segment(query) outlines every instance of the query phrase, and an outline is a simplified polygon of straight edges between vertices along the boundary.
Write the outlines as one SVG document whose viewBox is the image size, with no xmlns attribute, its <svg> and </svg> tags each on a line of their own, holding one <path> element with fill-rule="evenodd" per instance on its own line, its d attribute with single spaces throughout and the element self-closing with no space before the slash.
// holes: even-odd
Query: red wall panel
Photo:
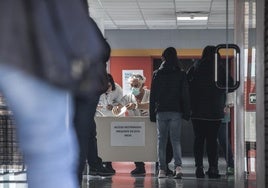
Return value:
<svg viewBox="0 0 268 188">
<path fill-rule="evenodd" d="M 247 112 L 254 111 L 252 112 L 256 111 L 256 104 L 254 103 L 250 103 L 249 97 L 250 99 L 250 94 L 256 94 L 256 89 L 255 80 L 253 79 L 248 78 L 244 84 L 245 104 L 245 111 L 249 111 Z"/>
</svg>

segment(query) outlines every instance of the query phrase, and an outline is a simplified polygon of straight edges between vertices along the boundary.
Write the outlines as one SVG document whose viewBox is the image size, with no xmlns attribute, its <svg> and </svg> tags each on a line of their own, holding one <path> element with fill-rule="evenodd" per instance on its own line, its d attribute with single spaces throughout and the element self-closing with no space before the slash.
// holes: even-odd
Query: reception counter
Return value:
<svg viewBox="0 0 268 188">
<path fill-rule="evenodd" d="M 155 123 L 149 121 L 149 117 L 95 117 L 97 128 L 98 152 L 100 157 L 105 161 L 139 161 L 150 162 L 157 161 L 157 128 Z"/>
</svg>

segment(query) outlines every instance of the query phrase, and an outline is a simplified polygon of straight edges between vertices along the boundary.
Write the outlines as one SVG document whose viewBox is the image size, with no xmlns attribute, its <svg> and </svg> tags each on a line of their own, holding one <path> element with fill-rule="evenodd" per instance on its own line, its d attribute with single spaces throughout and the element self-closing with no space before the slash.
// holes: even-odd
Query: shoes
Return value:
<svg viewBox="0 0 268 188">
<path fill-rule="evenodd" d="M 175 173 L 167 167 L 166 175 L 168 176 L 169 175 L 173 175 Z"/>
<path fill-rule="evenodd" d="M 89 174 L 89 175 L 93 175 L 93 176 L 97 175 L 102 176 L 110 176 L 115 174 L 115 172 L 113 172 L 113 171 L 109 169 L 102 166 L 102 165 L 96 168 L 92 167 L 90 167 Z"/>
<path fill-rule="evenodd" d="M 209 167 L 208 172 L 208 177 L 211 179 L 217 179 L 221 177 L 221 175 L 219 173 L 218 169 L 215 167 Z"/>
<path fill-rule="evenodd" d="M 174 173 L 173 171 L 169 169 L 168 164 L 165 165 L 167 165 L 166 176 L 172 175 L 173 177 Z M 160 163 L 156 162 L 155 167 L 155 174 L 158 174 L 159 172 L 159 164 Z"/>
<path fill-rule="evenodd" d="M 227 170 L 226 175 L 234 175 L 234 168 L 230 167 L 228 167 Z"/>
<path fill-rule="evenodd" d="M 166 176 L 166 172 L 163 170 L 159 170 L 158 177 L 159 178 L 165 178 Z"/>
<path fill-rule="evenodd" d="M 177 166 L 174 173 L 175 175 L 174 174 L 174 179 L 182 179 L 182 177 L 183 175 L 181 166 Z"/>
<path fill-rule="evenodd" d="M 112 166 L 112 163 L 110 162 L 105 162 L 103 163 L 104 165 L 107 169 L 115 174 L 116 172 Z"/>
<path fill-rule="evenodd" d="M 131 175 L 145 175 L 146 171 L 145 173 L 145 168 L 143 167 L 136 167 L 135 169 L 131 171 Z"/>
<path fill-rule="evenodd" d="M 196 178 L 204 178 L 205 176 L 204 172 L 203 167 L 197 167 L 195 172 Z"/>
</svg>

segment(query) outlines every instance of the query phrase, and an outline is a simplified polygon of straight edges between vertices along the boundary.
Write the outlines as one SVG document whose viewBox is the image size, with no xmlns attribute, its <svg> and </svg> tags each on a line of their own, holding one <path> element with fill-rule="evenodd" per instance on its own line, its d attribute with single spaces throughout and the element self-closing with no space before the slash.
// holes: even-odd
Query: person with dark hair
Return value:
<svg viewBox="0 0 268 188">
<path fill-rule="evenodd" d="M 108 88 L 106 92 L 101 95 L 99 101 L 97 109 L 96 116 L 114 116 L 114 114 L 112 112 L 112 108 L 117 105 L 118 105 L 123 95 L 123 92 L 121 87 L 116 83 L 115 83 L 113 78 L 111 74 L 107 73 L 108 79 Z M 114 173 L 115 173 L 115 171 L 112 166 L 112 163 L 110 162 L 103 162 L 104 166 L 110 171 Z"/>
<path fill-rule="evenodd" d="M 123 96 L 123 92 L 121 86 L 114 82 L 114 80 L 111 74 L 107 73 L 108 79 L 108 88 L 106 92 L 101 95 L 99 101 L 97 109 L 97 116 L 98 114 L 101 116 L 114 116 L 114 114 L 112 112 L 112 108 L 116 105 L 118 105 L 120 101 Z"/>
<path fill-rule="evenodd" d="M 216 46 L 206 46 L 203 51 L 201 60 L 195 64 L 191 67 L 188 73 L 190 80 L 189 84 L 190 86 L 190 91 L 192 114 L 191 118 L 193 126 L 195 138 L 194 139 L 194 151 L 196 171 L 195 172 L 197 178 L 205 178 L 203 162 L 204 146 L 206 141 L 206 146 L 209 166 L 208 170 L 208 174 L 209 178 L 220 178 L 218 167 L 218 154 L 217 156 L 218 148 L 217 137 L 219 128 L 222 120 L 224 116 L 225 96 L 225 90 L 219 89 L 216 85 L 214 81 L 214 62 L 216 50 Z M 222 66 L 218 66 L 222 70 L 218 72 L 218 80 L 221 84 L 225 82 L 225 75 L 226 73 Z"/>
<path fill-rule="evenodd" d="M 116 115 L 120 113 L 123 106 L 125 106 L 127 110 L 128 116 L 148 116 L 149 114 L 149 104 L 150 90 L 144 88 L 144 84 L 146 79 L 145 77 L 139 74 L 133 74 L 129 77 L 128 81 L 130 85 L 132 91 L 128 94 L 124 95 L 120 101 L 119 105 L 113 107 L 113 113 Z M 132 176 L 133 175 L 143 175 L 146 173 L 145 168 L 145 163 L 143 162 L 135 162 L 135 169 L 131 171 Z"/>
<path fill-rule="evenodd" d="M 161 64 L 160 68 L 153 73 L 151 88 L 150 103 L 150 120 L 157 123 L 157 130 L 158 138 L 157 147 L 159 166 L 159 170 L 158 177 L 162 178 L 166 177 L 167 166 L 166 161 L 166 148 L 168 140 L 168 135 L 170 135 L 170 139 L 172 146 L 173 150 L 174 166 L 174 178 L 181 179 L 183 174 L 182 173 L 182 167 L 181 140 L 181 134 L 182 118 L 189 120 L 190 116 L 190 106 L 189 91 L 186 73 L 179 68 L 178 63 L 177 50 L 173 47 L 167 47 L 162 54 L 162 59 L 163 63 Z"/>
</svg>

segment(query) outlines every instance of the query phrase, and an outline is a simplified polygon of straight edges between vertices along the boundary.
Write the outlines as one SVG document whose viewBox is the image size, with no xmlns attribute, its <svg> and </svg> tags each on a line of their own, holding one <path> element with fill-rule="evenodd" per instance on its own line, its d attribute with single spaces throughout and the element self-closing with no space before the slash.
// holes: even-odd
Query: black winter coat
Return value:
<svg viewBox="0 0 268 188">
<path fill-rule="evenodd" d="M 213 62 L 204 62 L 200 61 L 202 62 L 198 62 L 199 66 L 192 66 L 189 71 L 188 75 L 191 100 L 191 109 L 192 113 L 191 117 L 192 119 L 213 120 L 220 120 L 224 117 L 225 95 L 225 90 L 217 88 L 214 81 L 214 67 L 212 66 Z M 219 80 L 224 86 L 225 78 L 225 70 L 221 69 L 219 72 Z"/>
<path fill-rule="evenodd" d="M 179 67 L 170 65 L 166 63 L 163 63 L 160 68 L 153 73 L 153 77 L 151 86 L 150 103 L 150 120 L 154 122 L 156 121 L 156 112 L 181 112 L 184 119 L 189 120 L 190 114 L 190 105 L 189 90 L 188 83 L 185 72 L 181 71 Z"/>
</svg>

